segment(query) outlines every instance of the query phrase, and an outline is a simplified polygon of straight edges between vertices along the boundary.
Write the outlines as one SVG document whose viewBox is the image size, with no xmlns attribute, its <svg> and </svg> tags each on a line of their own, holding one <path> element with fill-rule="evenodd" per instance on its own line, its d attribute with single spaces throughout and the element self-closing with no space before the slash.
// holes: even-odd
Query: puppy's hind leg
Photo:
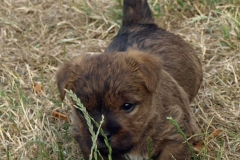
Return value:
<svg viewBox="0 0 240 160">
<path fill-rule="evenodd" d="M 124 0 L 123 18 L 122 23 L 123 26 L 133 25 L 134 24 L 141 23 L 146 24 L 155 22 L 154 21 L 150 8 L 147 2 L 147 0 Z"/>
</svg>

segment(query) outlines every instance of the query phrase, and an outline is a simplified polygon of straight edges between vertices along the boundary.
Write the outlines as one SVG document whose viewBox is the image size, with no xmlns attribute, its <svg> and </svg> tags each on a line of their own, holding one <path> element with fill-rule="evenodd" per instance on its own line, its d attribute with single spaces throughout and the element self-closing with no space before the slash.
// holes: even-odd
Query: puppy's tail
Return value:
<svg viewBox="0 0 240 160">
<path fill-rule="evenodd" d="M 155 22 L 154 21 L 150 8 L 147 2 L 147 0 L 124 0 L 123 16 L 122 23 L 123 26 L 137 24 L 137 23 L 141 23 L 146 24 Z"/>
</svg>

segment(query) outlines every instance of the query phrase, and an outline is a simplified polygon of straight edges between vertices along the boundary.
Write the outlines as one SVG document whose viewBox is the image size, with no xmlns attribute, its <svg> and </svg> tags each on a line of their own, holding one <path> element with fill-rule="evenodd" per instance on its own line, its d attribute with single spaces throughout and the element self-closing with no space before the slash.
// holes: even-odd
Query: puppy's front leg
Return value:
<svg viewBox="0 0 240 160">
<path fill-rule="evenodd" d="M 177 141 L 172 141 L 174 140 L 170 141 L 166 144 L 161 153 L 159 160 L 190 160 L 190 154 L 189 149 L 186 143 Z"/>
</svg>

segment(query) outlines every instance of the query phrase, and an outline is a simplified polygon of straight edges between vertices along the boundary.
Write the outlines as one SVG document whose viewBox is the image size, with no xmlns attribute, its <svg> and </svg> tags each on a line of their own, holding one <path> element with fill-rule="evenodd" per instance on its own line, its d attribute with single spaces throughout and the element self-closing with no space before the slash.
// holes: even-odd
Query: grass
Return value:
<svg viewBox="0 0 240 160">
<path fill-rule="evenodd" d="M 25 0 L 19 1 L 3 0 L 0 6 L 0 125 L 0 160 L 10 159 L 65 159 L 72 160 L 81 159 L 81 154 L 77 145 L 71 135 L 72 125 L 51 116 L 52 111 L 56 110 L 71 117 L 71 105 L 67 99 L 62 105 L 56 86 L 55 74 L 59 66 L 72 57 L 79 54 L 86 53 L 94 54 L 103 52 L 106 47 L 117 33 L 121 20 L 121 1 L 101 0 L 79 0 L 73 1 L 63 0 L 35 1 Z M 192 105 L 198 123 L 202 130 L 202 138 L 206 140 L 205 147 L 197 156 L 204 160 L 227 159 L 238 160 L 240 153 L 240 129 L 239 125 L 240 119 L 240 44 L 240 0 L 195 0 L 189 1 L 177 0 L 149 0 L 158 25 L 180 36 L 190 44 L 197 52 L 203 64 L 204 76 L 204 81 L 199 92 Z M 216 138 L 208 141 L 206 137 L 215 129 L 221 129 L 221 134 Z M 34 83 L 42 84 L 43 88 L 40 94 L 34 92 Z"/>
<path fill-rule="evenodd" d="M 187 145 L 190 152 L 190 154 L 193 159 L 193 160 L 197 160 L 197 158 L 191 145 L 188 141 L 188 138 L 182 130 L 177 122 L 171 117 L 167 117 L 167 118 L 171 123 L 175 128 L 176 126 L 177 131 L 181 134 L 185 141 Z"/>
<path fill-rule="evenodd" d="M 108 139 L 101 127 L 104 121 L 104 117 L 102 114 L 102 118 L 100 122 L 99 123 L 94 120 L 88 113 L 86 109 L 83 105 L 78 97 L 71 91 L 67 91 L 68 93 L 68 94 L 76 104 L 75 107 L 79 109 L 83 114 L 89 129 L 90 135 L 91 133 L 92 143 L 91 152 L 89 156 L 89 160 L 94 159 L 98 159 L 98 156 L 102 158 L 100 159 L 103 159 L 99 151 L 98 152 L 97 143 L 97 139 L 99 134 L 102 134 L 104 138 L 104 141 L 107 147 L 109 152 L 108 157 L 109 160 L 112 160 L 112 149 L 110 145 L 109 144 Z M 93 128 L 94 128 L 93 125 L 96 125 L 98 129 L 97 129 L 96 133 Z"/>
</svg>

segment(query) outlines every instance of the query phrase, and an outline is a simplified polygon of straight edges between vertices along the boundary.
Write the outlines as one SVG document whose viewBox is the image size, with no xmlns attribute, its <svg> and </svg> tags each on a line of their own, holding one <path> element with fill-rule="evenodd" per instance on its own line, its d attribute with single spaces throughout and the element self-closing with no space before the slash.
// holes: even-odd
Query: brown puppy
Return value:
<svg viewBox="0 0 240 160">
<path fill-rule="evenodd" d="M 153 22 L 152 15 L 146 0 L 124 0 L 124 13 L 122 26 L 117 36 L 106 50 L 104 54 L 96 55 L 80 55 L 64 65 L 57 73 L 57 80 L 61 98 L 64 99 L 65 93 L 64 89 L 72 90 L 80 99 L 91 116 L 98 122 L 103 114 L 106 118 L 102 127 L 109 141 L 113 151 L 112 155 L 114 160 L 130 158 L 134 160 L 137 159 L 147 159 L 147 140 L 149 136 L 153 141 L 153 151 L 152 155 L 154 160 L 164 160 L 175 159 L 179 160 L 190 159 L 190 156 L 188 148 L 182 137 L 176 129 L 165 117 L 171 116 L 176 120 L 188 138 L 198 132 L 198 128 L 193 118 L 190 110 L 189 103 L 197 93 L 202 79 L 202 72 L 201 65 L 195 53 L 189 45 L 175 35 L 159 28 Z M 92 143 L 90 134 L 86 123 L 81 112 L 74 108 L 74 135 L 83 153 L 84 159 L 88 159 Z M 98 149 L 106 160 L 108 152 L 103 140 L 103 136 L 98 136 Z"/>
</svg>

